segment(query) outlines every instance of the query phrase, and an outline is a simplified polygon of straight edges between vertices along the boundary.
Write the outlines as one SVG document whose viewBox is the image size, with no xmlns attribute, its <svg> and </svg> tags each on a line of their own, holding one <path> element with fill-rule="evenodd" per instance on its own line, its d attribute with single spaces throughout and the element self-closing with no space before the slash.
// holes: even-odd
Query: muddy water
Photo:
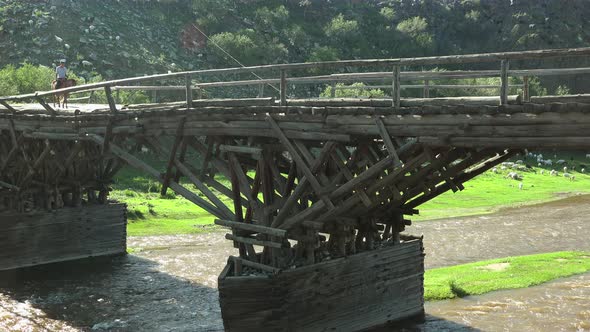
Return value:
<svg viewBox="0 0 590 332">
<path fill-rule="evenodd" d="M 534 206 L 507 209 L 496 214 L 421 222 L 416 223 L 408 228 L 408 232 L 419 235 L 423 233 L 426 253 L 425 262 L 427 268 L 461 264 L 476 261 L 509 256 L 530 254 L 566 250 L 590 251 L 590 195 L 580 195 L 561 200 Z"/>
<path fill-rule="evenodd" d="M 0 279 L 4 284 L 0 290 L 0 331 L 77 331 L 98 330 L 121 331 L 215 331 L 223 329 L 216 291 L 218 273 L 224 265 L 228 255 L 235 253 L 229 242 L 223 239 L 223 233 L 206 234 L 129 238 L 128 246 L 139 250 L 133 255 L 46 266 L 0 275 Z M 426 263 L 428 268 L 499 257 L 570 249 L 590 250 L 590 196 L 581 196 L 539 206 L 507 210 L 495 215 L 442 220 L 420 223 L 410 227 L 410 233 L 425 235 Z M 512 331 L 590 331 L 590 273 L 527 289 L 497 292 L 481 296 L 426 304 L 427 316 L 426 323 L 404 329 L 411 331 L 469 330 Z"/>
<path fill-rule="evenodd" d="M 429 316 L 426 323 L 415 327 L 414 330 L 430 331 L 449 330 L 462 330 L 478 329 L 490 331 L 590 331 L 590 274 L 568 278 L 531 288 L 494 292 L 485 295 L 445 301 L 427 303 L 425 308 Z"/>
</svg>

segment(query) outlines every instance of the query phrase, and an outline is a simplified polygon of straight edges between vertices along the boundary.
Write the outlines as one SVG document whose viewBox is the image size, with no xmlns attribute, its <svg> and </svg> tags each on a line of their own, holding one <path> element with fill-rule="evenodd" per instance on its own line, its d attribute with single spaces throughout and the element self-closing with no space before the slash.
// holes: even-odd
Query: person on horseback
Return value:
<svg viewBox="0 0 590 332">
<path fill-rule="evenodd" d="M 67 78 L 67 69 L 65 65 L 66 60 L 61 58 L 59 66 L 56 67 L 56 89 L 60 89 L 63 85 L 65 81 Z"/>
</svg>

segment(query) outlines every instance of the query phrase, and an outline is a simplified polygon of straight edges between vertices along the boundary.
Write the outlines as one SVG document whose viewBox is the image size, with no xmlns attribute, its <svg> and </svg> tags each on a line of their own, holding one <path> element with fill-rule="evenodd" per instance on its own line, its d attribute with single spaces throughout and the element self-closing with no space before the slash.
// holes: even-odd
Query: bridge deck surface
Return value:
<svg viewBox="0 0 590 332">
<path fill-rule="evenodd" d="M 111 113 L 107 105 L 72 105 L 70 109 L 59 110 L 57 115 L 43 114 L 35 105 L 21 105 L 16 115 L 0 109 L 0 130 L 8 130 L 11 125 L 9 119 L 13 119 L 15 131 L 23 131 L 28 136 L 38 138 L 77 139 L 87 134 L 105 134 L 110 125 L 114 134 L 140 134 L 150 136 L 175 135 L 180 121 L 184 121 L 184 135 L 275 137 L 275 133 L 266 121 L 269 116 L 273 116 L 288 138 L 308 140 L 329 140 L 348 142 L 363 137 L 379 136 L 379 129 L 375 124 L 375 117 L 380 117 L 392 137 L 416 137 L 419 142 L 434 146 L 445 145 L 471 147 L 565 147 L 580 148 L 590 146 L 590 103 L 588 95 L 572 96 L 553 96 L 538 98 L 533 102 L 522 102 L 516 98 L 508 105 L 495 105 L 493 97 L 475 98 L 407 99 L 406 104 L 413 105 L 396 108 L 387 105 L 392 101 L 384 99 L 324 99 L 294 100 L 286 106 L 277 106 L 272 98 L 208 100 L 196 100 L 193 108 L 187 110 L 186 106 L 180 102 L 158 104 L 124 105 L 118 113 Z"/>
</svg>

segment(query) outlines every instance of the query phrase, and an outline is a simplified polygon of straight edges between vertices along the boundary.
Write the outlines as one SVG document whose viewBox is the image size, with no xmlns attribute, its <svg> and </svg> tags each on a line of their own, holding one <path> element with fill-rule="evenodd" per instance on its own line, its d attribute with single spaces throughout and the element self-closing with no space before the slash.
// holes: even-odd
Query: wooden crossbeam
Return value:
<svg viewBox="0 0 590 332">
<path fill-rule="evenodd" d="M 288 248 L 288 245 L 286 243 L 282 243 L 264 240 L 260 240 L 247 237 L 236 236 L 232 234 L 226 234 L 225 237 L 226 239 L 245 244 L 262 246 L 267 247 L 280 249 L 281 248 Z"/>
<path fill-rule="evenodd" d="M 216 180 L 212 177 L 207 176 L 203 178 L 202 182 L 210 186 L 221 193 L 222 194 L 231 199 L 233 199 L 233 194 L 230 188 L 227 187 L 220 182 Z M 242 206 L 247 208 L 248 206 L 249 208 L 249 201 L 246 199 L 242 197 L 241 202 Z M 190 165 L 187 165 L 195 175 L 196 173 L 195 169 L 190 167 Z"/>
<path fill-rule="evenodd" d="M 276 162 L 269 162 L 268 165 L 272 174 L 273 178 L 274 183 L 275 181 L 276 187 L 278 192 L 281 193 L 285 192 L 286 180 L 284 176 L 281 173 Z"/>
<path fill-rule="evenodd" d="M 260 165 L 261 161 L 259 160 L 256 167 L 255 175 L 254 180 L 252 186 L 252 195 L 257 197 L 260 189 L 261 183 Z M 254 211 L 252 207 L 250 206 L 249 205 L 246 211 L 245 220 L 246 223 L 252 223 L 252 220 Z"/>
<path fill-rule="evenodd" d="M 242 146 L 227 145 L 221 144 L 223 145 L 219 145 L 218 149 L 219 151 L 241 153 L 250 155 L 253 159 L 260 159 L 262 155 L 262 150 L 263 149 L 254 147 Z"/>
<path fill-rule="evenodd" d="M 394 162 L 394 166 L 397 167 L 401 165 L 401 162 L 399 156 L 388 132 L 382 120 L 382 119 L 377 117 L 375 120 L 377 126 L 380 134 L 390 155 L 392 156 Z"/>
<path fill-rule="evenodd" d="M 196 175 L 191 166 L 182 162 L 179 158 L 175 158 L 173 162 L 178 172 L 188 178 L 191 183 L 198 189 L 222 212 L 229 218 L 233 219 L 235 217 L 231 210 L 203 183 L 207 183 L 231 199 L 235 199 L 232 191 L 214 179 L 215 178 L 206 177 L 202 180 Z M 148 142 L 156 151 L 165 156 L 170 156 L 171 152 L 155 140 L 151 140 Z M 239 202 L 245 206 L 249 206 L 248 201 Z M 184 140 L 182 141 L 186 142 L 189 140 Z"/>
<path fill-rule="evenodd" d="M 213 151 L 213 142 L 209 141 L 208 145 L 206 146 L 195 137 L 187 137 L 188 141 L 188 145 L 197 151 L 206 158 L 209 156 L 208 160 L 209 160 L 207 164 L 212 164 L 216 170 L 222 174 L 229 179 L 231 177 L 229 164 L 225 161 L 215 156 L 208 151 Z M 200 169 L 203 170 L 203 168 Z"/>
<path fill-rule="evenodd" d="M 3 162 L 0 166 L 0 174 L 2 174 L 7 168 L 9 164 L 12 160 L 15 156 L 16 157 L 18 152 L 21 151 L 21 145 L 24 139 L 24 135 L 20 135 L 16 140 L 16 142 L 11 149 Z"/>
<path fill-rule="evenodd" d="M 235 154 L 233 152 L 228 154 L 228 158 L 230 167 L 232 171 L 232 176 L 236 175 L 235 176 L 239 184 L 240 192 L 244 194 L 247 199 L 249 200 L 250 204 L 255 211 L 255 212 L 259 209 L 262 204 L 262 202 L 252 193 L 249 181 L 247 175 L 245 174 L 239 161 Z"/>
<path fill-rule="evenodd" d="M 252 223 L 242 223 L 229 220 L 215 219 L 214 223 L 218 225 L 224 226 L 233 229 L 238 229 L 255 233 L 261 233 L 274 236 L 279 237 L 285 238 L 287 235 L 287 231 L 275 228 L 259 225 Z"/>
<path fill-rule="evenodd" d="M 303 159 L 297 151 L 295 147 L 289 140 L 282 131 L 276 122 L 272 117 L 268 116 L 267 120 L 270 124 L 272 128 L 280 140 L 287 149 L 297 164 L 298 168 L 302 170 L 311 185 L 318 194 L 322 193 L 323 191 L 320 184 L 311 171 Z M 320 195 L 321 198 L 325 203 L 327 207 L 332 208 L 335 206 L 326 195 Z"/>
<path fill-rule="evenodd" d="M 271 227 L 279 227 L 286 219 L 288 217 L 298 201 L 308 190 L 309 182 L 306 176 L 303 176 L 290 196 L 283 196 L 288 197 L 281 208 L 278 214 L 273 221 Z M 320 158 L 316 159 L 312 167 L 311 172 L 316 172 L 326 161 L 330 154 L 326 151 L 331 151 L 335 145 L 326 143 L 320 152 Z M 294 181 L 298 168 L 296 163 L 292 163 L 295 165 L 290 171 Z"/>
<path fill-rule="evenodd" d="M 197 176 L 190 171 L 184 164 L 175 158 L 174 163 L 176 167 L 187 179 L 208 198 L 227 218 L 232 219 L 235 217 L 231 211 L 206 185 L 199 180 Z"/>
<path fill-rule="evenodd" d="M 51 106 L 47 104 L 43 98 L 39 96 L 35 96 L 35 98 L 47 112 L 51 115 L 56 115 L 57 113 Z"/>
<path fill-rule="evenodd" d="M 0 99 L 0 104 L 2 105 L 11 112 L 14 113 L 16 112 L 16 109 L 15 109 L 5 101 L 1 100 Z"/>
<path fill-rule="evenodd" d="M 111 142 L 110 147 L 110 152 L 127 162 L 131 166 L 137 168 L 145 172 L 161 182 L 163 182 L 163 178 L 157 170 L 137 158 Z M 219 209 L 213 205 L 174 181 L 169 181 L 169 187 L 188 200 L 201 207 L 208 212 L 219 218 L 224 218 L 224 214 Z M 89 138 L 100 146 L 104 145 L 104 139 L 97 135 L 88 135 Z"/>
<path fill-rule="evenodd" d="M 61 164 L 63 167 L 58 170 L 56 176 L 54 177 L 58 180 L 61 176 L 68 168 L 77 158 L 78 154 L 81 152 L 84 147 L 84 145 L 80 142 L 76 142 L 71 149 L 69 154 Z"/>
<path fill-rule="evenodd" d="M 111 87 L 107 85 L 107 86 L 104 87 L 105 93 L 109 107 L 109 108 L 112 113 L 116 113 L 118 112 L 115 101 L 112 95 Z"/>
<path fill-rule="evenodd" d="M 184 163 L 188 146 L 187 140 L 183 138 L 180 149 L 180 154 L 178 158 L 178 161 L 182 163 Z M 176 175 L 174 177 L 174 181 L 178 183 L 179 183 L 182 173 L 177 169 Z M 201 181 L 203 180 L 201 179 L 200 179 Z"/>
<path fill-rule="evenodd" d="M 347 167 L 341 159 L 336 155 L 332 155 L 332 159 L 335 163 L 341 172 L 347 180 L 348 181 L 354 180 L 354 176 Z M 365 205 L 370 205 L 371 201 L 369 197 L 367 195 L 363 188 L 357 188 L 356 191 L 360 196 L 362 200 Z"/>
<path fill-rule="evenodd" d="M 426 160 L 427 157 L 422 153 L 405 163 L 403 167 L 397 169 L 370 185 L 366 191 L 372 193 L 389 184 L 394 183 L 406 173 L 408 169 L 412 169 Z M 319 201 L 307 209 L 287 220 L 279 227 L 287 230 L 305 220 L 312 220 L 324 209 L 323 202 Z M 343 201 L 338 207 L 330 210 L 317 218 L 316 221 L 323 221 L 328 220 L 345 213 L 351 209 L 356 205 L 363 202 L 362 201 L 358 193 Z M 338 195 L 337 191 L 332 192 L 331 197 Z"/>
<path fill-rule="evenodd" d="M 500 163 L 512 157 L 517 151 L 509 151 L 502 154 L 494 156 L 479 164 L 479 166 L 463 172 L 454 177 L 454 181 L 457 183 L 463 183 L 488 170 Z M 450 185 L 448 183 L 444 183 L 436 187 L 429 195 L 427 195 L 418 197 L 408 202 L 403 205 L 404 208 L 414 208 L 434 198 L 450 189 Z M 472 164 L 480 162 L 477 158 Z"/>
<path fill-rule="evenodd" d="M 32 178 L 41 165 L 49 154 L 51 150 L 51 145 L 49 141 L 50 140 L 45 140 L 45 146 L 42 152 L 41 153 L 34 162 L 32 166 L 29 170 L 25 176 L 20 182 L 18 186 L 22 188 L 24 188 Z"/>
<path fill-rule="evenodd" d="M 230 256 L 230 260 L 232 260 L 236 266 L 239 262 L 240 266 L 242 265 L 247 266 L 257 269 L 275 274 L 279 273 L 281 270 L 277 268 L 263 264 L 258 263 L 243 259 L 243 258 L 232 256 Z"/>
<path fill-rule="evenodd" d="M 176 133 L 175 140 L 172 146 L 170 153 L 165 175 L 163 179 L 163 182 L 161 190 L 161 194 L 163 197 L 166 193 L 168 187 L 168 183 L 170 182 L 172 175 L 172 170 L 177 153 L 177 150 L 183 139 L 184 125 L 186 121 L 186 117 L 181 117 Z"/>
<path fill-rule="evenodd" d="M 3 187 L 12 190 L 18 191 L 21 189 L 17 186 L 13 185 L 6 182 L 0 181 L 0 187 Z"/>
<path fill-rule="evenodd" d="M 287 197 L 290 195 L 295 183 L 297 172 L 296 165 L 295 163 L 291 163 L 286 182 L 282 195 L 283 197 Z"/>
<path fill-rule="evenodd" d="M 205 152 L 201 169 L 199 177 L 202 179 L 206 174 L 208 166 L 212 156 L 215 142 L 214 141 L 214 140 L 207 136 L 206 141 L 207 147 Z"/>
</svg>

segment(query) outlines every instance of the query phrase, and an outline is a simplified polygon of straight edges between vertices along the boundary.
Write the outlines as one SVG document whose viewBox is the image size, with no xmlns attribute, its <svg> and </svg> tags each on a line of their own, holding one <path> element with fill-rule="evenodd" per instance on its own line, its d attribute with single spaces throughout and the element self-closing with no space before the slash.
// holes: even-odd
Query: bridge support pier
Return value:
<svg viewBox="0 0 590 332">
<path fill-rule="evenodd" d="M 126 252 L 126 204 L 118 204 L 94 205 L 90 204 L 82 207 L 68 207 L 52 211 L 38 211 L 27 213 L 0 213 L 0 270 L 7 270 L 37 265 L 100 256 L 121 254 Z"/>
<path fill-rule="evenodd" d="M 358 331 L 410 318 L 420 319 L 424 316 L 423 283 L 424 266 L 422 240 L 418 237 L 396 244 L 386 245 L 378 249 L 277 273 L 260 273 L 253 267 L 249 273 L 235 275 L 238 271 L 237 265 L 250 262 L 231 257 L 219 277 L 220 302 L 224 324 L 226 331 L 250 331 L 262 329 L 266 331 Z M 247 265 L 242 265 L 243 270 L 249 269 Z"/>
</svg>

